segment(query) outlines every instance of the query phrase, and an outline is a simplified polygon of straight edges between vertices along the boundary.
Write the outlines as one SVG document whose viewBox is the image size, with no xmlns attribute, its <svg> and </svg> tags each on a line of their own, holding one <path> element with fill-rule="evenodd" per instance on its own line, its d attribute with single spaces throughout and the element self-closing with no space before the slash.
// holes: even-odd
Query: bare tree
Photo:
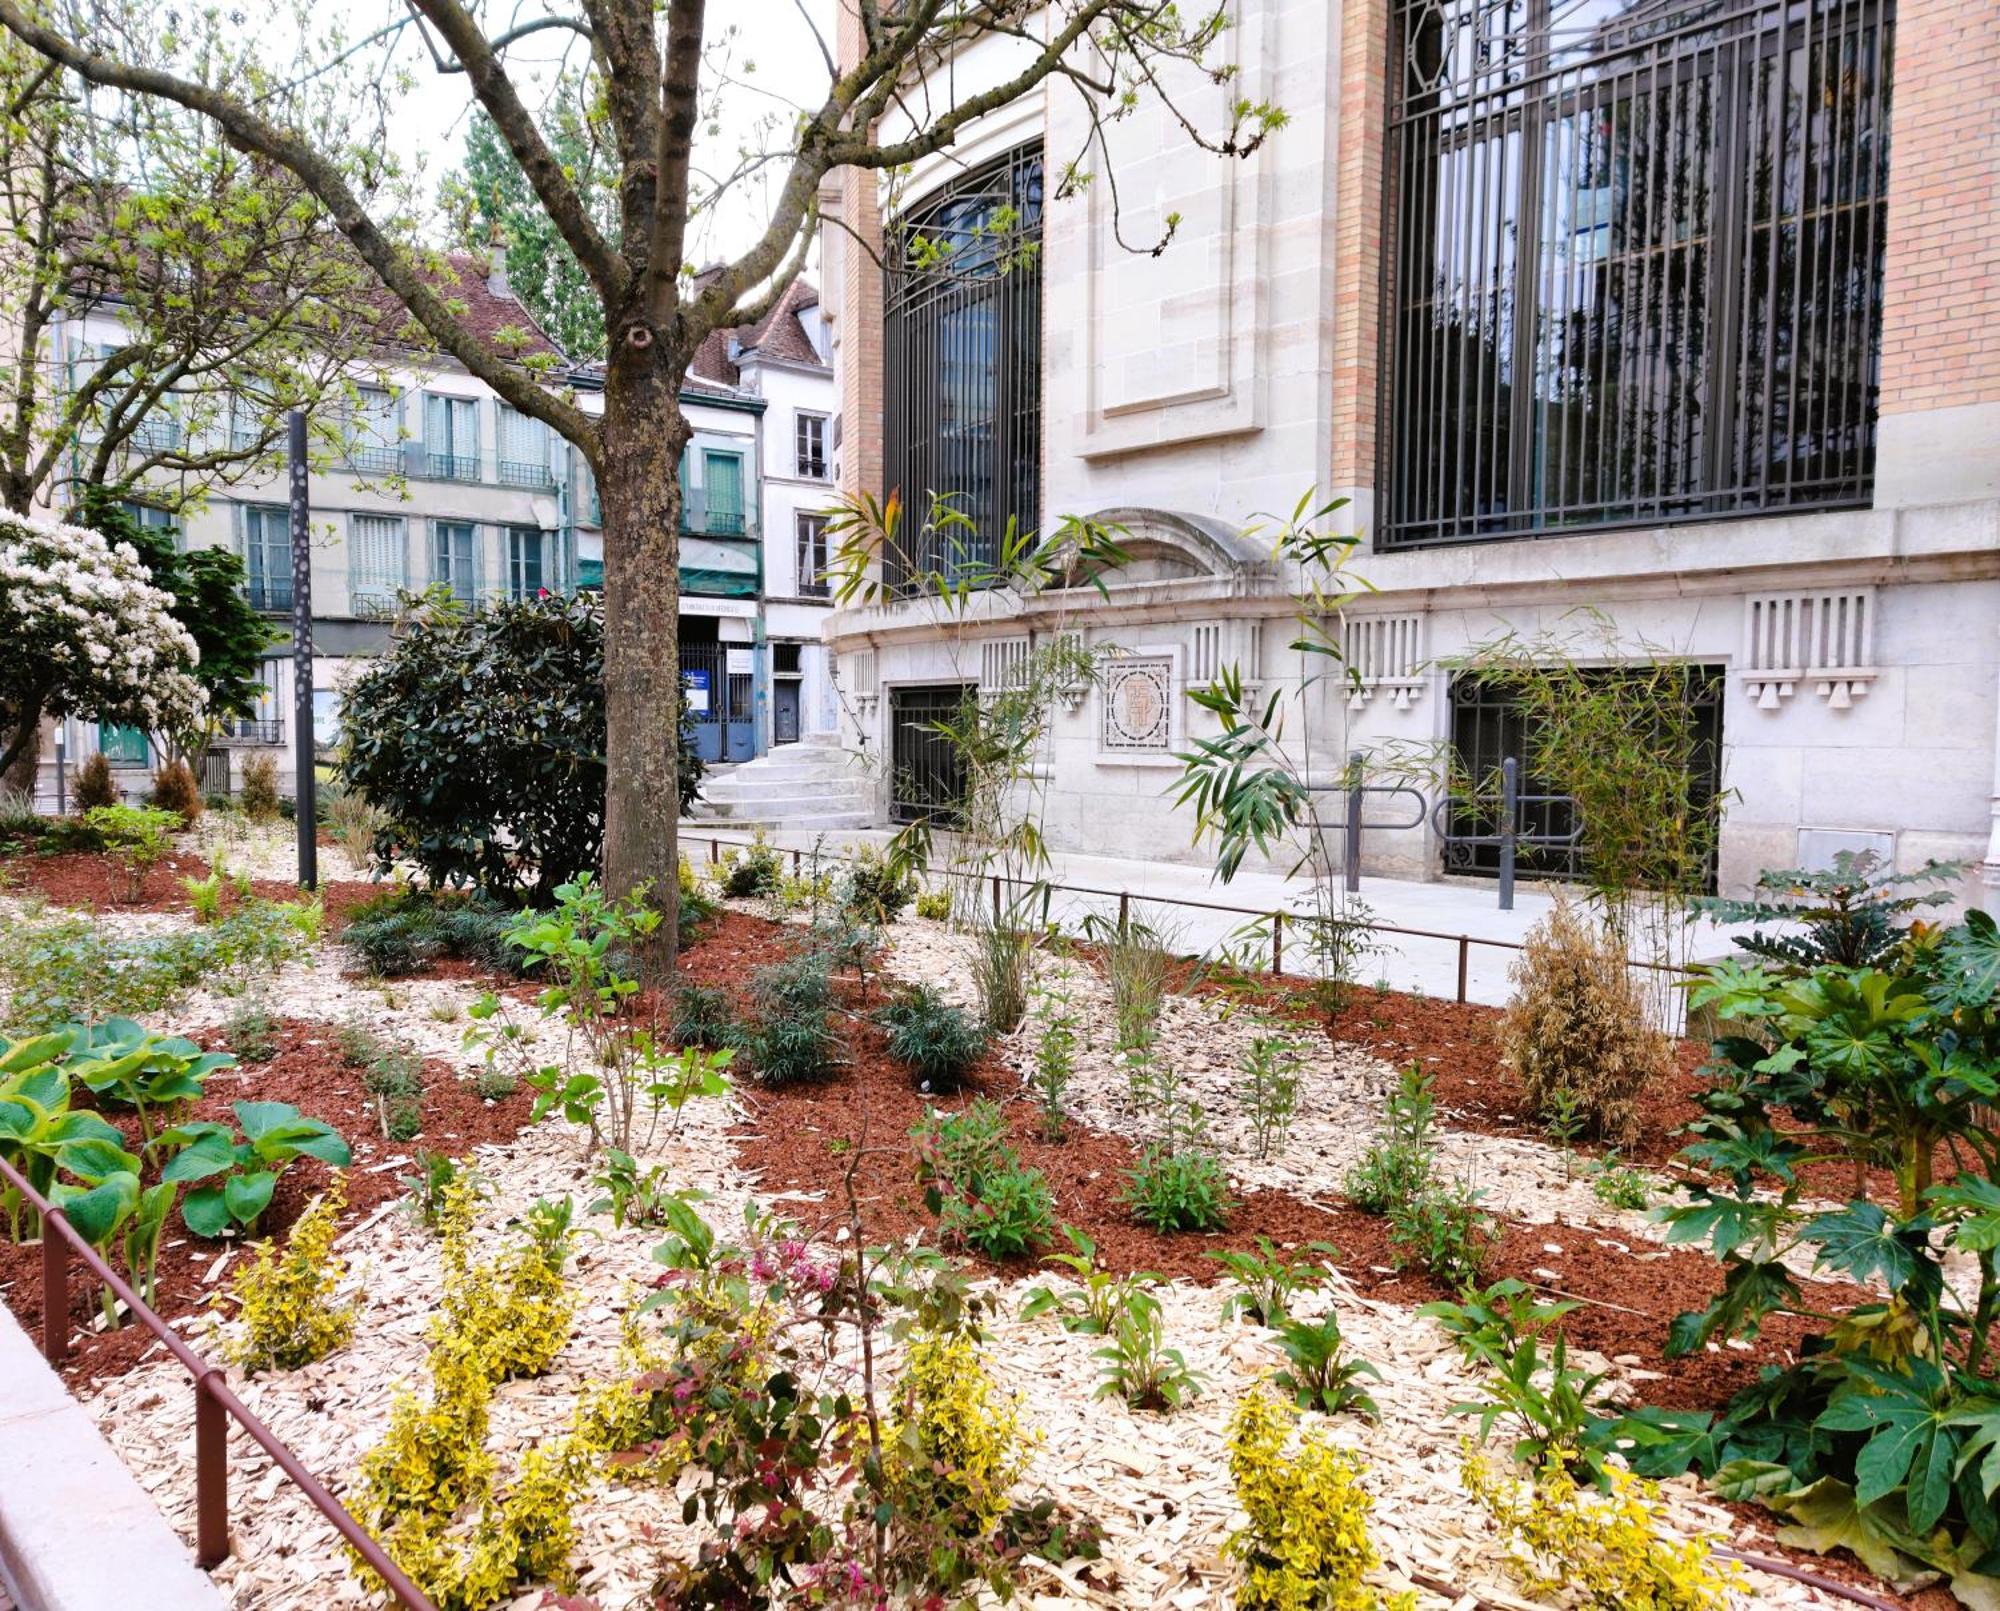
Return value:
<svg viewBox="0 0 2000 1611">
<path fill-rule="evenodd" d="M 538 13 L 445 0 L 408 0 L 409 17 L 438 73 L 462 75 L 603 305 L 607 350 L 603 414 L 595 419 L 488 343 L 454 309 L 399 237 L 397 221 L 370 211 L 351 144 L 298 122 L 272 76 L 150 64 L 144 42 L 155 34 L 112 0 L 0 1 L 0 22 L 27 45 L 90 83 L 177 104 L 215 122 L 232 143 L 294 173 L 434 342 L 521 411 L 544 421 L 577 446 L 597 473 L 605 526 L 607 744 L 606 883 L 618 893 L 649 883 L 665 911 L 664 950 L 674 949 L 679 461 L 691 430 L 678 402 L 681 379 L 705 336 L 761 318 L 800 269 L 820 225 L 819 186 L 839 170 L 887 174 L 952 146 L 969 124 L 1055 81 L 1083 99 L 1092 131 L 1163 89 L 1161 73 L 1187 69 L 1223 84 L 1234 69 L 1206 64 L 1227 26 L 1221 6 L 1182 9 L 1170 0 L 841 0 L 853 48 L 838 55 L 821 40 L 828 73 L 823 99 L 797 114 L 784 147 L 741 166 L 782 172 L 762 234 L 738 257 L 697 276 L 686 261 L 692 208 L 714 189 L 697 166 L 696 137 L 717 76 L 703 0 L 552 0 Z M 520 46 L 566 34 L 588 49 L 588 71 L 558 77 L 589 99 L 588 117 L 607 132 L 618 172 L 616 230 L 604 228 L 551 148 Z M 1274 108 L 1235 99 L 1212 132 L 1175 113 L 1196 144 L 1223 155 L 1247 155 L 1282 118 Z M 983 37 L 1013 40 L 1019 65 L 1001 80 L 962 94 L 947 66 Z M 1073 161 L 1057 194 L 1087 177 Z M 881 133 L 893 112 L 901 135 Z"/>
</svg>

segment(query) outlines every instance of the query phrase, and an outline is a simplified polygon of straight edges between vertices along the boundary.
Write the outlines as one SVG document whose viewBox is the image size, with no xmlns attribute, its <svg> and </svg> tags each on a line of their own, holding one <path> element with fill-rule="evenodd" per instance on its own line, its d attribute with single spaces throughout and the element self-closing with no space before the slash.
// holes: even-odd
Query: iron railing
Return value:
<svg viewBox="0 0 2000 1611">
<path fill-rule="evenodd" d="M 954 183 L 901 218 L 893 234 L 884 313 L 885 488 L 902 496 L 903 518 L 897 541 L 883 557 L 884 580 L 893 592 L 908 592 L 914 576 L 992 561 L 998 537 L 1012 521 L 1025 531 L 1039 526 L 1041 279 L 1037 247 L 1042 229 L 1043 157 L 1036 146 L 1022 149 Z M 940 531 L 927 528 L 933 494 L 953 494 L 953 507 L 970 525 Z"/>
<path fill-rule="evenodd" d="M 1889 121 L 1892 0 L 1645 0 L 1615 8 L 1594 0 L 1397 0 L 1393 15 L 1384 305 L 1382 543 L 1393 546 L 1868 502 L 1873 474 Z"/>
<path fill-rule="evenodd" d="M 232 1418 L 352 1547 L 407 1611 L 436 1611 L 431 1601 L 409 1580 L 382 1548 L 230 1388 L 224 1370 L 195 1353 L 13 1165 L 0 1157 L 0 1177 L 40 1216 L 42 1229 L 41 1286 L 42 1352 L 53 1368 L 68 1358 L 70 1330 L 68 1273 L 73 1253 L 193 1379 L 195 1401 L 196 1564 L 205 1571 L 230 1557 L 227 1426 Z"/>
<path fill-rule="evenodd" d="M 965 763 L 958 747 L 936 725 L 957 719 L 972 688 L 964 683 L 890 689 L 891 819 L 902 824 L 929 818 L 946 827 L 959 822 L 967 785 Z"/>
<path fill-rule="evenodd" d="M 254 610 L 265 613 L 288 613 L 293 607 L 293 590 L 290 576 L 264 579 L 253 577 L 246 580 L 243 586 L 245 599 Z"/>
<path fill-rule="evenodd" d="M 223 739 L 262 745 L 280 745 L 284 738 L 284 724 L 282 719 L 234 718 L 223 724 L 221 735 Z"/>
<path fill-rule="evenodd" d="M 349 466 L 356 471 L 369 474 L 396 474 L 404 470 L 405 454 L 400 446 L 353 446 L 348 449 L 346 456 Z"/>
<path fill-rule="evenodd" d="M 480 462 L 476 456 L 458 455 L 448 453 L 428 452 L 425 457 L 426 471 L 429 478 L 475 482 L 480 480 Z"/>
<path fill-rule="evenodd" d="M 1246 917 L 1269 925 L 1271 975 L 1283 977 L 1286 928 L 1312 924 L 1312 915 L 1294 910 L 1236 905 L 1118 889 L 1112 890 L 995 873 L 978 875 L 976 883 L 988 887 L 996 919 L 1006 911 L 1006 887 L 1094 899 L 1116 900 L 1120 926 L 1129 920 L 1133 906 L 1170 906 Z M 1526 949 L 1523 942 L 1483 936 L 1373 922 L 1353 923 L 1350 927 L 1369 933 L 1452 943 L 1456 950 L 1456 1003 L 1468 1004 L 1471 954 L 1473 946 L 1516 952 Z M 1704 970 L 1693 965 L 1629 958 L 1626 964 L 1631 970 L 1696 977 Z M 753 839 L 707 835 L 710 865 L 720 864 L 722 847 L 743 848 L 757 842 Z M 857 859 L 823 850 L 812 852 L 817 860 L 836 864 Z M 806 852 L 794 847 L 790 852 L 794 874 L 801 872 Z M 699 840 L 704 836 L 683 834 L 683 840 Z"/>
<path fill-rule="evenodd" d="M 529 488 L 551 488 L 555 483 L 553 472 L 547 464 L 505 459 L 498 461 L 497 472 L 499 484 Z"/>
</svg>

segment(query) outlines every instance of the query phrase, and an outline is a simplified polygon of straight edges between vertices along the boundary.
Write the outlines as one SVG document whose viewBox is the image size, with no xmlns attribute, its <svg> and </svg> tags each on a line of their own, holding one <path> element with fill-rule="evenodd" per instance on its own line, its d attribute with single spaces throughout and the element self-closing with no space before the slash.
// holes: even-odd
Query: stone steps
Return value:
<svg viewBox="0 0 2000 1611">
<path fill-rule="evenodd" d="M 856 828 L 872 824 L 874 792 L 872 780 L 836 744 L 811 742 L 787 746 L 707 780 L 691 813 L 694 820 L 743 829 L 755 827 Z"/>
</svg>

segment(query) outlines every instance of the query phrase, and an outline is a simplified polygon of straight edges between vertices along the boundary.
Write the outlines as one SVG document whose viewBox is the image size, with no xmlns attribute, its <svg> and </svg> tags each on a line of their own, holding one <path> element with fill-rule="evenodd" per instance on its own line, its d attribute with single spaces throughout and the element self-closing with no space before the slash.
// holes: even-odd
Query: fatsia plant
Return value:
<svg viewBox="0 0 2000 1611">
<path fill-rule="evenodd" d="M 1746 900 L 1705 897 L 1694 902 L 1693 910 L 1720 923 L 1757 925 L 1751 934 L 1734 939 L 1739 950 L 1777 965 L 1784 972 L 1802 972 L 1825 963 L 1860 968 L 1882 962 L 1904 939 L 1899 920 L 1952 902 L 1947 886 L 1967 869 L 1963 863 L 1928 860 L 1919 868 L 1901 871 L 1884 869 L 1874 852 L 1839 852 L 1831 869 L 1766 870 L 1757 880 L 1755 896 Z M 1765 925 L 1784 925 L 1787 931 L 1766 932 Z"/>
<path fill-rule="evenodd" d="M 1692 1000 L 1745 1030 L 1718 1041 L 1696 1140 L 1683 1155 L 1713 1181 L 1690 1186 L 1690 1201 L 1661 1211 L 1671 1242 L 1705 1242 L 1726 1267 L 1725 1289 L 1705 1310 L 1675 1319 L 1667 1350 L 1684 1354 L 1716 1339 L 1753 1334 L 1772 1312 L 1800 1313 L 1827 1322 L 1826 1335 L 1788 1370 L 1772 1371 L 1715 1417 L 1672 1417 L 1657 1424 L 1648 1458 L 1655 1469 L 1694 1463 L 1734 1497 L 1758 1497 L 1793 1520 L 1786 1540 L 1816 1549 L 1847 1545 L 1887 1575 L 1905 1581 L 1923 1568 L 1947 1573 L 1967 1604 L 2000 1604 L 2000 1387 L 1990 1340 L 2000 1312 L 2000 1143 L 1985 1117 L 2000 1085 L 2000 931 L 1978 910 L 1950 930 L 1912 930 L 1872 966 L 1824 965 L 1796 977 L 1730 962 L 1693 985 Z M 1796 1259 L 1884 1294 L 1837 1317 L 1814 1316 L 1786 1259 Z M 1850 1166 L 1856 1190 L 1845 1205 L 1816 1202 L 1804 1170 L 1828 1162 Z M 1890 1201 L 1871 1200 L 1868 1171 L 1881 1168 L 1894 1180 Z M 1938 1158 L 1958 1161 L 1950 1179 L 1934 1180 Z"/>
<path fill-rule="evenodd" d="M 178 1126 L 160 1138 L 161 1147 L 174 1149 L 162 1171 L 162 1182 L 190 1185 L 183 1204 L 183 1218 L 189 1230 L 207 1239 L 220 1236 L 234 1225 L 247 1234 L 254 1232 L 283 1172 L 299 1157 L 310 1157 L 340 1169 L 353 1161 L 348 1144 L 325 1121 L 304 1117 L 295 1106 L 282 1102 L 245 1100 L 232 1104 L 241 1138 L 229 1125 L 208 1121 Z"/>
</svg>

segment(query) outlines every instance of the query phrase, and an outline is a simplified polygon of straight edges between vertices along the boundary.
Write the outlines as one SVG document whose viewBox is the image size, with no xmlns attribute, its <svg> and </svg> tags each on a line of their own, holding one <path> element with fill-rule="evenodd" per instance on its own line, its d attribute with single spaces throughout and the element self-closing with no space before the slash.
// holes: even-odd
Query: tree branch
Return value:
<svg viewBox="0 0 2000 1611">
<path fill-rule="evenodd" d="M 697 91 L 702 52 L 704 0 L 670 0 L 656 167 L 657 180 L 645 299 L 648 321 L 659 331 L 678 304 L 678 279 L 685 249 L 689 172 L 698 113 Z M 690 354 L 699 340 L 685 344 Z"/>
<path fill-rule="evenodd" d="M 627 266 L 602 238 L 499 59 L 496 43 L 487 41 L 481 28 L 456 0 L 407 0 L 436 26 L 467 74 L 472 87 L 558 232 L 607 305 L 621 298 L 627 281 Z M 526 24 L 502 36 L 503 42 L 538 30 Z"/>
<path fill-rule="evenodd" d="M 601 434 L 598 425 L 573 404 L 549 392 L 469 330 L 427 279 L 373 220 L 336 166 L 298 135 L 257 114 L 236 97 L 158 69 L 121 64 L 90 51 L 32 18 L 16 0 L 0 0 L 0 23 L 30 47 L 97 85 L 165 99 L 211 119 L 237 144 L 293 172 L 323 206 L 366 263 L 441 348 L 516 408 L 550 425 L 583 451 L 595 469 L 602 466 Z"/>
</svg>

